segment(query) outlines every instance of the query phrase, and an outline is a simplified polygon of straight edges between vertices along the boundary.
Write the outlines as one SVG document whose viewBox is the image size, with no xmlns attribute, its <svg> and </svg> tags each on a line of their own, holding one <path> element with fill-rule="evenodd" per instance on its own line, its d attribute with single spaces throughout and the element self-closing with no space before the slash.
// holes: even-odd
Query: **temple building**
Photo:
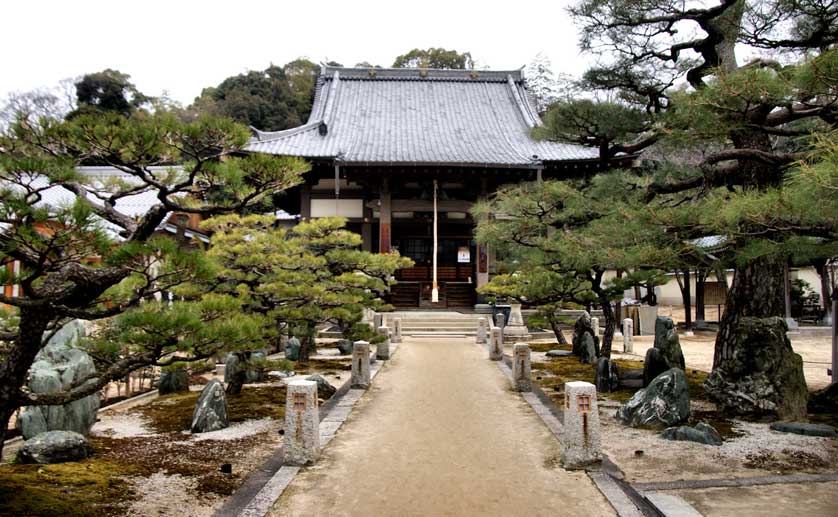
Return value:
<svg viewBox="0 0 838 517">
<path fill-rule="evenodd" d="M 386 253 L 394 250 L 414 260 L 415 267 L 399 271 L 390 301 L 398 308 L 472 308 L 477 301 L 475 288 L 488 282 L 494 271 L 493 251 L 473 240 L 475 223 L 470 214 L 472 204 L 505 184 L 582 174 L 601 165 L 596 148 L 534 140 L 530 130 L 542 124 L 529 97 L 522 71 L 403 69 L 356 69 L 324 66 L 318 79 L 312 112 L 306 125 L 278 132 L 256 131 L 246 150 L 253 152 L 304 157 L 313 164 L 304 184 L 290 191 L 283 209 L 304 219 L 336 215 L 348 218 L 348 227 L 362 236 L 364 250 Z"/>
</svg>

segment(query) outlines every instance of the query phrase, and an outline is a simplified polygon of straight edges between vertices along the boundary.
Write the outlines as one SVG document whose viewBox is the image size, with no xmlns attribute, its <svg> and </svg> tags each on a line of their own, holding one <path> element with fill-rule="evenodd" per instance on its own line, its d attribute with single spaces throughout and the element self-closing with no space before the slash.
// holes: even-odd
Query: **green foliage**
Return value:
<svg viewBox="0 0 838 517">
<path fill-rule="evenodd" d="M 75 84 L 78 108 L 69 114 L 67 118 L 73 118 L 82 114 L 100 112 L 111 112 L 125 116 L 129 116 L 138 108 L 152 99 L 139 92 L 135 86 L 130 80 L 130 75 L 111 69 L 107 69 L 100 72 L 86 74 Z"/>
<path fill-rule="evenodd" d="M 292 229 L 276 228 L 271 216 L 242 216 L 229 215 L 215 218 L 203 224 L 214 232 L 209 256 L 220 264 L 219 280 L 223 282 L 219 288 L 238 297 L 248 311 L 266 315 L 273 323 L 265 327 L 265 333 L 272 333 L 279 323 L 290 327 L 293 334 L 301 338 L 313 339 L 314 327 L 319 323 L 330 322 L 349 326 L 361 320 L 363 307 L 379 310 L 386 307 L 381 298 L 388 290 L 395 270 L 410 265 L 412 261 L 394 254 L 376 254 L 360 251 L 360 236 L 343 228 L 346 222 L 340 218 L 323 218 L 301 223 Z"/>
<path fill-rule="evenodd" d="M 312 106 L 316 78 L 319 72 L 319 66 L 303 58 L 288 63 L 283 67 L 272 65 L 261 71 L 252 71 L 227 78 L 215 87 L 205 88 L 200 97 L 196 99 L 191 108 L 195 111 L 229 117 L 241 123 L 267 131 L 279 130 L 299 126 L 307 120 Z"/>
<path fill-rule="evenodd" d="M 414 49 L 402 55 L 397 56 L 392 66 L 395 68 L 426 68 L 449 69 L 473 69 L 475 64 L 470 52 L 460 53 L 455 50 L 450 50 L 432 47 L 427 49 Z"/>
<path fill-rule="evenodd" d="M 550 105 L 543 117 L 544 125 L 533 129 L 533 136 L 537 138 L 563 142 L 569 142 L 592 146 L 597 146 L 634 137 L 649 129 L 651 116 L 647 112 L 641 109 L 622 104 L 610 102 L 597 102 L 586 99 L 559 101 Z"/>
</svg>

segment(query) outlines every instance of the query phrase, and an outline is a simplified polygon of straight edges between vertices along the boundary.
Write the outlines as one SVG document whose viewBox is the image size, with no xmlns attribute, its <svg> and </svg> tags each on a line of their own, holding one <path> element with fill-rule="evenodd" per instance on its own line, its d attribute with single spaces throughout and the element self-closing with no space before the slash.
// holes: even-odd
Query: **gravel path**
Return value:
<svg viewBox="0 0 838 517">
<path fill-rule="evenodd" d="M 470 339 L 406 339 L 390 362 L 316 465 L 302 470 L 269 515 L 614 515 L 612 508 L 583 472 L 567 472 L 558 466 L 559 444 L 518 394 L 511 392 L 503 374 Z"/>
</svg>

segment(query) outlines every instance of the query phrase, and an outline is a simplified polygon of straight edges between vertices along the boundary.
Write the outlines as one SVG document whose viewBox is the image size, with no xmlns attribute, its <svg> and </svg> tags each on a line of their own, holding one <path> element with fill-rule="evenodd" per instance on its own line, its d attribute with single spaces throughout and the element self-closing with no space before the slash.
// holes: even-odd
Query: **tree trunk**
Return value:
<svg viewBox="0 0 838 517">
<path fill-rule="evenodd" d="M 42 345 L 42 339 L 47 326 L 50 320 L 50 315 L 41 308 L 33 308 L 21 307 L 20 313 L 19 336 L 5 355 L 5 359 L 0 365 L 0 377 L 3 381 L 0 385 L 0 455 L 2 455 L 2 450 L 9 422 L 14 413 L 20 406 L 18 395 L 20 389 L 26 382 L 29 369 Z"/>
<path fill-rule="evenodd" d="M 316 345 L 315 340 L 316 330 L 313 325 L 309 325 L 305 330 L 305 335 L 302 336 L 299 357 L 299 361 L 305 362 L 309 360 L 310 356 L 316 352 Z"/>
<path fill-rule="evenodd" d="M 696 282 L 695 305 L 696 316 L 694 320 L 704 322 L 705 320 L 705 299 L 704 286 L 707 275 L 707 271 L 702 269 L 696 269 Z"/>
<path fill-rule="evenodd" d="M 772 257 L 762 257 L 751 261 L 736 270 L 732 285 L 727 295 L 725 309 L 716 338 L 713 368 L 717 368 L 722 360 L 731 358 L 735 352 L 736 332 L 740 318 L 746 316 L 763 318 L 775 316 L 783 318 L 785 309 L 784 296 L 784 272 L 786 265 L 786 257 L 776 256 Z"/>
<path fill-rule="evenodd" d="M 689 268 L 684 270 L 684 283 L 682 291 L 682 296 L 685 313 L 685 330 L 688 332 L 692 330 L 692 314 L 691 291 L 691 277 Z"/>
<path fill-rule="evenodd" d="M 832 307 L 831 290 L 829 272 L 826 266 L 827 262 L 825 259 L 819 259 L 814 262 L 814 266 L 820 279 L 820 292 L 821 304 L 825 317 L 831 316 Z"/>
<path fill-rule="evenodd" d="M 600 357 L 604 357 L 610 359 L 612 346 L 613 337 L 615 329 L 615 321 L 613 308 L 611 306 L 610 300 L 604 292 L 600 289 L 593 290 L 598 297 L 598 301 L 602 309 L 605 322 L 605 330 L 601 340 Z"/>
<path fill-rule="evenodd" d="M 560 324 L 557 317 L 553 314 L 548 314 L 548 320 L 555 335 L 559 344 L 567 345 L 568 343 L 560 327 Z"/>
</svg>

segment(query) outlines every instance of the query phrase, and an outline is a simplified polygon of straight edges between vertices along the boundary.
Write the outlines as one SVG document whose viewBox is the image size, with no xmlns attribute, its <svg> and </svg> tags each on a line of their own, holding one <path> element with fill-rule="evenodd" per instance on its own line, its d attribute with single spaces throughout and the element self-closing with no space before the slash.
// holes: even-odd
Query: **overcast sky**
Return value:
<svg viewBox="0 0 838 517">
<path fill-rule="evenodd" d="M 139 2 L 92 0 L 8 0 L 3 2 L 0 46 L 3 50 L 0 98 L 11 92 L 53 86 L 62 79 L 109 68 L 130 74 L 140 91 L 153 96 L 167 90 L 172 98 L 188 105 L 206 86 L 216 85 L 226 77 L 250 70 L 260 70 L 273 63 L 281 65 L 302 55 L 316 62 L 331 60 L 350 66 L 362 61 L 389 67 L 396 56 L 414 48 L 439 47 L 471 52 L 479 66 L 497 69 L 515 69 L 527 64 L 541 51 L 552 60 L 553 71 L 579 75 L 586 67 L 586 58 L 578 54 L 576 32 L 564 10 L 572 0 L 533 2 L 434 0 L 405 1 L 343 0 L 296 1 L 216 0 L 147 0 Z"/>
</svg>

